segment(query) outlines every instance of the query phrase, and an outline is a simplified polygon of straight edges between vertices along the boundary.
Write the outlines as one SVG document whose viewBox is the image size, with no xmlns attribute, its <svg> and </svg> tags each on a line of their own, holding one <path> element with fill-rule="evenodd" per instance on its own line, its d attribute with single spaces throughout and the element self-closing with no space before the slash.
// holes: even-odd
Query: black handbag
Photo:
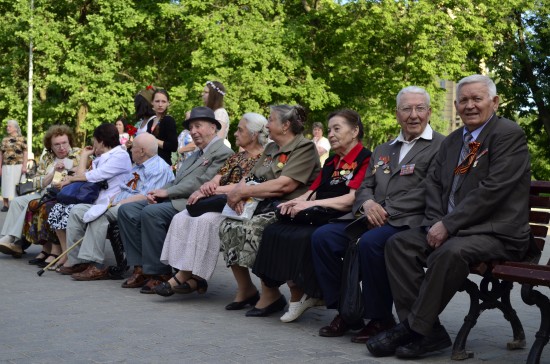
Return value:
<svg viewBox="0 0 550 364">
<path fill-rule="evenodd" d="M 219 195 L 213 195 L 208 197 L 202 198 L 193 204 L 186 206 L 186 209 L 190 216 L 195 217 L 201 216 L 203 214 L 209 212 L 222 212 L 227 202 L 227 197 L 224 193 Z"/>
<path fill-rule="evenodd" d="M 313 206 L 311 207 L 300 211 L 293 217 L 289 214 L 281 214 L 280 209 L 276 209 L 276 215 L 279 221 L 286 222 L 293 222 L 291 223 L 319 226 L 326 224 L 332 219 L 338 218 L 347 213 L 332 208 L 319 206 Z"/>
<path fill-rule="evenodd" d="M 34 186 L 34 184 L 32 180 L 26 180 L 25 182 L 21 182 L 19 183 L 15 186 L 16 192 L 18 196 L 26 195 L 36 191 L 37 190 Z"/>
<path fill-rule="evenodd" d="M 73 182 L 65 186 L 61 189 L 57 195 L 57 201 L 65 205 L 85 203 L 90 204 L 94 202 L 98 197 L 101 189 L 108 189 L 107 181 L 95 182 L 90 182 L 76 181 L 78 182 Z"/>
<path fill-rule="evenodd" d="M 350 326 L 362 321 L 363 318 L 364 308 L 360 283 L 360 271 L 359 252 L 358 245 L 359 239 L 351 240 L 344 259 L 339 304 L 339 313 L 343 320 Z"/>
</svg>

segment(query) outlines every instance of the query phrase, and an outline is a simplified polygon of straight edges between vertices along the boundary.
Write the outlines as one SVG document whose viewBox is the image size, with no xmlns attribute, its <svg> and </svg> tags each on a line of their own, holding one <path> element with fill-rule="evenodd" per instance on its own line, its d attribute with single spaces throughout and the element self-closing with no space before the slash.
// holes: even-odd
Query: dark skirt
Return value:
<svg viewBox="0 0 550 364">
<path fill-rule="evenodd" d="M 276 287 L 281 285 L 290 280 L 294 281 L 307 295 L 318 298 L 322 297 L 321 290 L 317 282 L 312 258 L 311 247 L 311 236 L 318 226 L 304 225 L 300 225 L 291 223 L 275 222 L 264 229 L 262 239 L 252 271 L 256 275 L 263 280 L 266 285 L 272 287 Z"/>
</svg>

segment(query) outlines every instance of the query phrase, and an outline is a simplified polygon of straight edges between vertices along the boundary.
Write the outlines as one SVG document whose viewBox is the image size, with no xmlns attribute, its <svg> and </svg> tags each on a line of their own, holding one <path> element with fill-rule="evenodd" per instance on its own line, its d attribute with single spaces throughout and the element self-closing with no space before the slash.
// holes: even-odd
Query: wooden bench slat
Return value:
<svg viewBox="0 0 550 364">
<path fill-rule="evenodd" d="M 544 224 L 548 224 L 550 221 L 550 214 L 549 212 L 541 211 L 530 211 L 529 216 L 529 222 L 531 223 Z"/>
<path fill-rule="evenodd" d="M 535 237 L 544 238 L 547 236 L 548 228 L 548 227 L 540 225 L 531 225 L 531 231 Z"/>
<path fill-rule="evenodd" d="M 492 272 L 493 276 L 500 279 L 510 280 L 524 284 L 550 286 L 550 270 L 545 270 L 539 269 L 539 266 L 522 267 L 507 265 L 499 265 L 494 268 Z"/>
<path fill-rule="evenodd" d="M 533 194 L 529 196 L 529 206 L 532 208 L 540 208 L 544 209 L 546 208 L 550 208 L 550 198 L 545 196 L 542 196 L 534 195 Z M 550 191 L 550 190 L 545 192 L 545 193 L 549 193 Z M 533 193 L 532 190 L 531 193 Z"/>
</svg>

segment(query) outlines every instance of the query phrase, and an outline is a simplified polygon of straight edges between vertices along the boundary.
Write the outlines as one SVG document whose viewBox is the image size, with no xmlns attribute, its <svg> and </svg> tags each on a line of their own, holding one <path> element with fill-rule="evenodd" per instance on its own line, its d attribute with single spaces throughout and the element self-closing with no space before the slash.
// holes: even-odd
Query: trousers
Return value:
<svg viewBox="0 0 550 364">
<path fill-rule="evenodd" d="M 362 293 L 365 311 L 364 318 L 385 320 L 392 317 L 392 295 L 386 272 L 386 266 L 384 256 L 384 249 L 387 239 L 396 233 L 407 228 L 405 227 L 395 227 L 387 224 L 381 227 L 368 230 L 361 237 L 359 241 L 359 253 L 362 287 Z M 345 233 L 345 227 L 348 223 L 331 223 L 323 226 L 316 230 L 312 237 L 312 251 L 314 266 L 327 308 L 338 309 L 343 266 L 343 258 L 350 243 L 349 239 Z"/>
</svg>

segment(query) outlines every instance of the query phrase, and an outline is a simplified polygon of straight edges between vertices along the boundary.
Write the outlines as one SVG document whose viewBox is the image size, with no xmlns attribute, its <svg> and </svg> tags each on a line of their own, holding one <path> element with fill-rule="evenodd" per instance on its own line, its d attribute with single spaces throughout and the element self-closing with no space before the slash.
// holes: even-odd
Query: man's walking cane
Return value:
<svg viewBox="0 0 550 364">
<path fill-rule="evenodd" d="M 63 257 L 66 255 L 74 248 L 82 242 L 84 237 L 83 237 L 76 242 L 69 248 L 67 249 L 61 254 L 46 266 L 37 272 L 38 276 L 42 276 L 42 275 L 49 267 L 53 265 Z"/>
</svg>

